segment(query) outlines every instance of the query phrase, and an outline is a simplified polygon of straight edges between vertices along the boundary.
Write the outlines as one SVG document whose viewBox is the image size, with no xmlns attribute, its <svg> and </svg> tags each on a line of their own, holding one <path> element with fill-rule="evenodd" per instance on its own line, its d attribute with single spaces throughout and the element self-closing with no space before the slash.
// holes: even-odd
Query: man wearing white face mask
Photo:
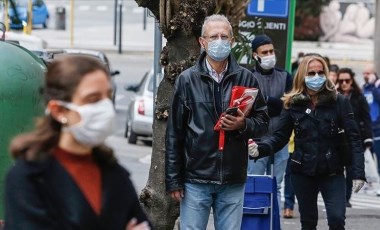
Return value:
<svg viewBox="0 0 380 230">
<path fill-rule="evenodd" d="M 287 71 L 275 67 L 276 63 L 276 56 L 274 50 L 274 46 L 271 38 L 264 34 L 260 35 L 256 35 L 251 44 L 253 58 L 255 61 L 255 67 L 252 71 L 255 77 L 258 81 L 264 97 L 267 103 L 268 112 L 270 119 L 267 135 L 271 136 L 279 120 L 279 116 L 283 107 L 283 103 L 281 97 L 292 88 L 292 77 Z M 279 209 L 281 208 L 280 203 L 280 189 L 286 168 L 288 157 L 289 157 L 288 146 L 286 145 L 285 147 L 275 154 L 274 165 L 274 175 L 277 179 L 278 197 Z M 258 175 L 270 174 L 270 162 L 268 157 L 260 159 L 255 162 L 251 160 L 248 165 L 248 173 Z"/>
<path fill-rule="evenodd" d="M 268 116 L 265 101 L 260 91 L 251 110 L 246 117 L 240 109 L 234 114 L 223 115 L 220 128 L 225 131 L 224 149 L 219 150 L 219 133 L 213 129 L 219 118 L 226 110 L 229 104 L 233 86 L 240 86 L 252 88 L 259 88 L 258 82 L 250 71 L 240 66 L 230 53 L 233 39 L 232 28 L 227 18 L 222 15 L 210 15 L 204 22 L 199 42 L 204 51 L 200 55 L 197 63 L 180 74 L 176 80 L 174 93 L 167 126 L 166 143 L 166 190 L 171 197 L 180 203 L 180 229 L 206 229 L 211 208 L 213 209 L 215 230 L 233 230 L 240 229 L 243 211 L 243 202 L 248 156 L 247 142 L 249 138 L 256 138 L 267 132 Z"/>
</svg>

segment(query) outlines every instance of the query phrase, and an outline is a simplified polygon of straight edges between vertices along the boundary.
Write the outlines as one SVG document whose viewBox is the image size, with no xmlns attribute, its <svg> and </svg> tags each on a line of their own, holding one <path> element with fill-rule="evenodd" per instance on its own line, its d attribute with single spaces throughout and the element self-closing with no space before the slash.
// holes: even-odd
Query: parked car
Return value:
<svg viewBox="0 0 380 230">
<path fill-rule="evenodd" d="M 33 53 L 44 62 L 47 67 L 55 58 L 57 56 L 61 55 L 65 53 L 65 51 L 60 49 L 53 50 L 45 49 L 42 49 L 38 50 L 31 50 L 32 54 Z"/>
<path fill-rule="evenodd" d="M 137 140 L 142 137 L 144 142 L 151 141 L 152 136 L 153 132 L 153 101 L 154 103 L 153 94 L 153 81 L 154 77 L 153 69 L 146 73 L 139 84 L 129 85 L 125 85 L 125 90 L 135 92 L 128 106 L 127 117 L 126 122 L 125 133 L 125 137 L 128 138 L 128 143 L 136 144 Z M 159 77 L 157 85 L 161 79 Z"/>
<path fill-rule="evenodd" d="M 113 89 L 113 93 L 112 98 L 113 103 L 115 104 L 115 99 L 116 95 L 117 87 L 114 77 L 115 76 L 120 74 L 120 71 L 116 70 L 113 70 L 109 61 L 109 60 L 104 52 L 94 50 L 78 49 L 64 49 L 64 55 L 82 55 L 94 57 L 98 59 L 103 63 L 104 63 L 107 68 L 108 69 L 111 76 L 111 81 Z"/>
<path fill-rule="evenodd" d="M 27 22 L 28 20 L 28 6 L 29 0 L 14 0 L 15 5 L 17 13 L 17 17 L 15 11 L 15 10 L 9 2 L 8 6 L 9 4 L 8 10 L 8 14 L 10 21 L 10 28 L 16 29 L 19 28 L 23 28 L 23 22 Z M 32 0 L 32 25 L 41 25 L 44 27 L 42 28 L 47 28 L 50 15 L 47 7 L 44 1 L 42 0 Z"/>
</svg>

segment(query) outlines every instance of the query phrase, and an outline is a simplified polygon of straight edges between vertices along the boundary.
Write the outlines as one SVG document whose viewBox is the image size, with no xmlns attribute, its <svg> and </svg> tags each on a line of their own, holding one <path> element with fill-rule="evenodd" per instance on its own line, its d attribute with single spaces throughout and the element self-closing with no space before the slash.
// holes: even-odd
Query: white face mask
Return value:
<svg viewBox="0 0 380 230">
<path fill-rule="evenodd" d="M 115 113 L 113 105 L 110 99 L 107 98 L 100 101 L 93 103 L 79 106 L 73 103 L 61 102 L 60 101 L 61 105 L 80 114 L 81 119 L 79 123 L 66 127 L 62 130 L 64 131 L 70 132 L 79 143 L 88 147 L 94 147 L 103 144 L 105 140 L 108 136 L 112 134 L 114 123 Z"/>
<path fill-rule="evenodd" d="M 274 68 L 276 63 L 276 57 L 275 55 L 272 55 L 268 56 L 260 57 L 261 61 L 259 63 L 262 68 L 266 70 L 269 70 Z"/>
</svg>

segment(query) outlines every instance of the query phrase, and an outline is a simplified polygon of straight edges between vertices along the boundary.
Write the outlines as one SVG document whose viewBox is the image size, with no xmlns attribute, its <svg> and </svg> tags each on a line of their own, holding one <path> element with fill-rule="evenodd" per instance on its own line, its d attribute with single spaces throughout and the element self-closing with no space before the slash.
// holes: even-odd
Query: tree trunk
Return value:
<svg viewBox="0 0 380 230">
<path fill-rule="evenodd" d="M 155 16 L 159 22 L 161 31 L 167 40 L 167 42 L 161 53 L 160 62 L 164 70 L 164 77 L 157 90 L 156 108 L 153 126 L 153 140 L 152 157 L 148 180 L 146 186 L 142 191 L 140 195 L 140 200 L 145 210 L 156 229 L 161 230 L 170 230 L 174 228 L 175 222 L 179 215 L 179 204 L 166 194 L 165 185 L 165 147 L 166 121 L 169 113 L 170 105 L 170 101 L 173 91 L 173 85 L 178 75 L 184 70 L 193 65 L 199 56 L 200 48 L 198 41 L 201 31 L 201 27 L 205 17 L 215 12 L 225 13 L 230 20 L 233 26 L 237 26 L 240 19 L 245 16 L 244 11 L 248 0 L 221 0 L 217 1 L 213 0 L 136 0 L 139 6 L 148 8 Z"/>
</svg>

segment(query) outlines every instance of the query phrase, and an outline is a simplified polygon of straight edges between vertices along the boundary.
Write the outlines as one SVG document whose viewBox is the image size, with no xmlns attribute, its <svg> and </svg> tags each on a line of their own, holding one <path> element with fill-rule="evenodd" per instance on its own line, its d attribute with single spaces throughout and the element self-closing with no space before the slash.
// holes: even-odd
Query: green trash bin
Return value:
<svg viewBox="0 0 380 230">
<path fill-rule="evenodd" d="M 44 63 L 32 53 L 23 47 L 0 40 L 0 105 L 0 219 L 4 219 L 4 205 L 3 201 L 4 195 L 4 181 L 6 173 L 13 162 L 8 150 L 10 140 L 15 136 L 19 134 L 30 130 L 34 128 L 34 122 L 36 117 L 43 114 L 44 110 L 44 106 L 43 99 L 41 94 L 44 81 L 44 75 L 46 71 L 46 67 Z"/>
</svg>

